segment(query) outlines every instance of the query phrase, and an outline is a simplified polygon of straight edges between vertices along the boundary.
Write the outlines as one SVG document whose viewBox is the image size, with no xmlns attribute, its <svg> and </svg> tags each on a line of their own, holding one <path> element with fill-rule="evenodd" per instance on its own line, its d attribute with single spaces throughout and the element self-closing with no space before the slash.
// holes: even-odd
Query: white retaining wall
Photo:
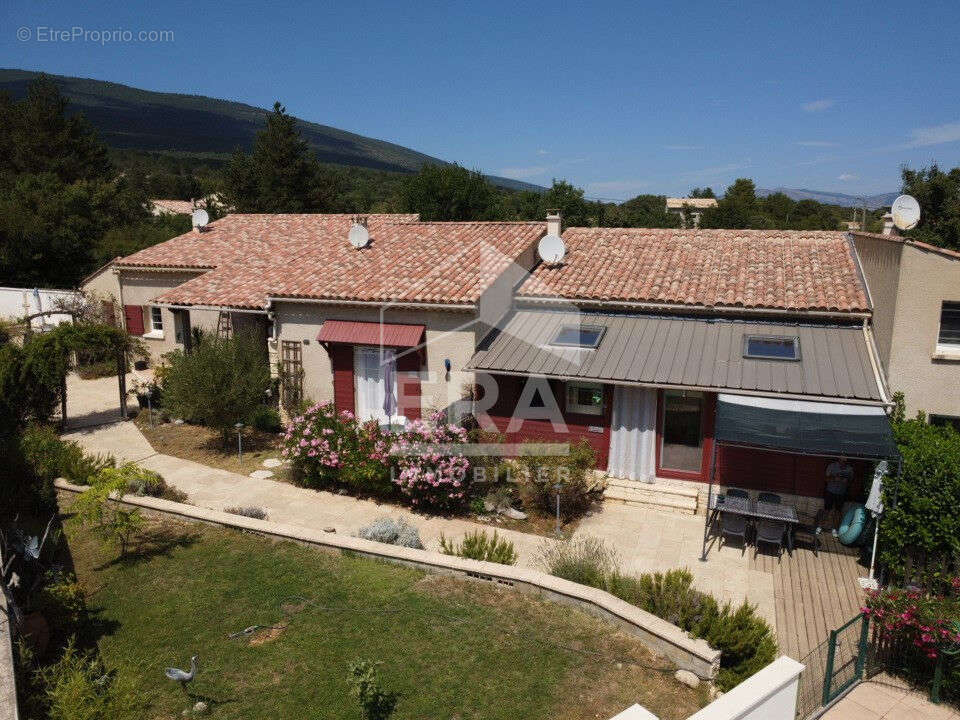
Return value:
<svg viewBox="0 0 960 720">
<path fill-rule="evenodd" d="M 805 666 L 786 656 L 782 656 L 766 667 L 693 715 L 687 720 L 795 720 L 800 675 Z M 639 705 L 633 705 L 610 720 L 658 720 L 655 716 Z"/>
</svg>

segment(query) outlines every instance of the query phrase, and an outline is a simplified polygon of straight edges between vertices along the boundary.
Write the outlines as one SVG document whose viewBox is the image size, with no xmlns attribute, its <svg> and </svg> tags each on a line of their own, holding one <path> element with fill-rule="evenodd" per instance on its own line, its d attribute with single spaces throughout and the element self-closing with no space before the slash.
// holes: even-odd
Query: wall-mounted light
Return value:
<svg viewBox="0 0 960 720">
<path fill-rule="evenodd" d="M 444 365 L 446 372 L 450 373 L 452 365 L 450 358 L 446 358 L 445 360 L 444 358 Z"/>
</svg>

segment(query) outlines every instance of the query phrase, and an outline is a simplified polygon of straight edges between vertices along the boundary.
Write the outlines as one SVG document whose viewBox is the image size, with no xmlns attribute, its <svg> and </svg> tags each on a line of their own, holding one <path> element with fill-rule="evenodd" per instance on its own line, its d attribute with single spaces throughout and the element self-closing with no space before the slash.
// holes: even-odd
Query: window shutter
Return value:
<svg viewBox="0 0 960 720">
<path fill-rule="evenodd" d="M 144 335 L 144 327 L 143 308 L 138 305 L 124 305 L 124 315 L 127 332 L 133 335 Z"/>
</svg>

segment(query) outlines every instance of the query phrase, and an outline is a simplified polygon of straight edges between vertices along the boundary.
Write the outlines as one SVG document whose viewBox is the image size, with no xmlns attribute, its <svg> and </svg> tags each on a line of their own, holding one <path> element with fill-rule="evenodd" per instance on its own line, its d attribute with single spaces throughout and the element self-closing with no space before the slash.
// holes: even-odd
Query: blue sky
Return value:
<svg viewBox="0 0 960 720">
<path fill-rule="evenodd" d="M 900 165 L 960 164 L 960 2 L 656 3 L 422 2 L 350 3 L 224 2 L 109 3 L 7 0 L 0 9 L 0 65 L 109 80 L 154 90 L 204 94 L 268 107 L 278 98 L 296 116 L 387 140 L 488 172 L 548 185 L 552 177 L 569 179 L 595 197 L 622 199 L 644 192 L 682 194 L 695 186 L 723 187 L 738 177 L 752 177 L 762 188 L 780 185 L 862 194 L 898 190 Z M 38 41 L 41 28 L 73 29 L 173 30 L 172 42 Z M 22 27 L 31 33 L 27 41 L 17 39 Z"/>
</svg>

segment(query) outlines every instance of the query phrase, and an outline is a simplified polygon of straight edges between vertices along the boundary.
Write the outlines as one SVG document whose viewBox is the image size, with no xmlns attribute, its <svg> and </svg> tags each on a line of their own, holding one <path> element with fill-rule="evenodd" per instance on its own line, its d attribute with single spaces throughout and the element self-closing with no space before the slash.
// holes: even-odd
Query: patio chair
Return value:
<svg viewBox="0 0 960 720">
<path fill-rule="evenodd" d="M 722 547 L 725 538 L 730 537 L 737 537 L 741 539 L 743 549 L 742 554 L 745 554 L 747 543 L 747 537 L 749 526 L 748 518 L 742 515 L 730 513 L 720 513 L 720 540 L 717 548 Z"/>
<path fill-rule="evenodd" d="M 807 514 L 801 516 L 803 521 L 794 527 L 793 534 L 795 540 L 798 539 L 809 543 L 816 558 L 822 545 L 821 539 L 823 519 L 825 514 L 823 510 L 818 510 L 816 514 L 812 516 Z"/>
<path fill-rule="evenodd" d="M 755 548 L 755 558 L 759 549 L 760 543 L 776 546 L 778 560 L 781 559 L 782 550 L 785 534 L 787 529 L 785 523 L 774 521 L 761 520 L 756 523 Z"/>
<path fill-rule="evenodd" d="M 781 498 L 778 494 L 769 492 L 762 492 L 758 494 L 758 502 L 764 502 L 774 504 L 781 504 Z"/>
</svg>

